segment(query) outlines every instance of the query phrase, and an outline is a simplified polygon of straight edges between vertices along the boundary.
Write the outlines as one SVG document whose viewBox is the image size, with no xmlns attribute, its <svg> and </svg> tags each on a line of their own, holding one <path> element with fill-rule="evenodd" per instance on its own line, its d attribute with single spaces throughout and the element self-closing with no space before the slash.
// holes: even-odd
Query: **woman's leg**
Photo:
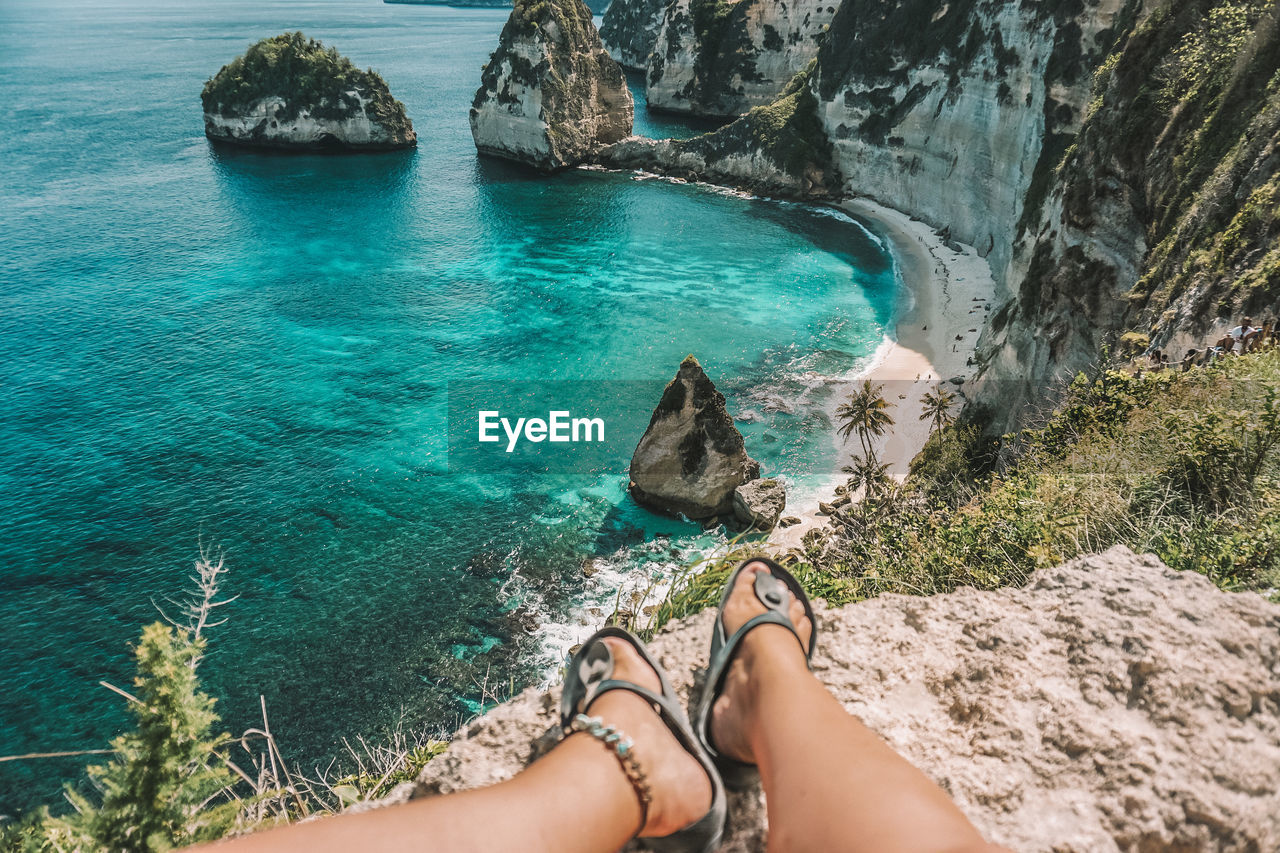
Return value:
<svg viewBox="0 0 1280 853">
<path fill-rule="evenodd" d="M 782 626 L 767 624 L 752 630 L 743 640 L 712 713 L 712 736 L 718 749 L 733 757 L 758 764 L 767 801 L 770 852 L 816 851 L 835 853 L 909 851 L 913 853 L 992 850 L 945 793 L 840 705 L 807 668 L 804 652 L 793 635 Z M 730 634 L 752 617 L 766 611 L 753 592 L 755 571 L 742 571 L 724 610 L 725 627 Z M 793 599 L 789 616 L 807 642 L 812 630 L 801 604 Z M 765 564 L 756 564 L 757 571 L 769 571 Z"/>
<path fill-rule="evenodd" d="M 635 694 L 611 690 L 592 704 L 588 712 L 619 728 L 635 742 L 635 753 L 650 780 L 653 799 L 643 829 L 639 800 L 613 752 L 588 734 L 574 734 L 512 780 L 489 787 L 353 815 L 343 815 L 259 833 L 217 845 L 218 853 L 300 850 L 310 853 L 335 853 L 422 850 L 476 853 L 522 851 L 566 853 L 605 853 L 616 850 L 634 835 L 665 836 L 701 817 L 711 805 L 711 784 L 698 762 L 686 753 L 649 705 Z M 607 638 L 615 660 L 615 677 L 660 691 L 658 676 L 626 642 Z"/>
</svg>

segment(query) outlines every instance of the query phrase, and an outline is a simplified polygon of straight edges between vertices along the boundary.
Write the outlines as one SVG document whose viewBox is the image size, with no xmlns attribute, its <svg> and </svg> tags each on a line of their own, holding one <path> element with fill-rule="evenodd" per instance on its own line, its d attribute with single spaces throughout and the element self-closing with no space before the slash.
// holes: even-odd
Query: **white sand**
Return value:
<svg viewBox="0 0 1280 853">
<path fill-rule="evenodd" d="M 904 214 L 860 198 L 842 203 L 841 208 L 873 224 L 876 231 L 887 239 L 909 301 L 897 319 L 895 332 L 869 369 L 842 382 L 832 400 L 831 411 L 868 377 L 881 386 L 895 424 L 878 449 L 881 458 L 899 480 L 906 476 L 911 459 L 921 450 L 929 434 L 929 423 L 919 420 L 922 394 L 941 385 L 954 392 L 960 390 L 948 381 L 953 377 L 970 375 L 973 369 L 967 365 L 992 308 L 994 285 L 989 265 L 969 246 L 959 253 L 948 248 L 929 226 Z M 783 515 L 801 518 L 801 524 L 775 529 L 768 542 L 780 550 L 798 546 L 804 533 L 825 523 L 827 516 L 819 514 L 818 502 L 834 500 L 834 488 L 848 478 L 838 470 L 849 461 L 857 445 L 856 437 L 847 444 L 834 437 L 831 481 L 817 494 L 789 503 Z"/>
</svg>

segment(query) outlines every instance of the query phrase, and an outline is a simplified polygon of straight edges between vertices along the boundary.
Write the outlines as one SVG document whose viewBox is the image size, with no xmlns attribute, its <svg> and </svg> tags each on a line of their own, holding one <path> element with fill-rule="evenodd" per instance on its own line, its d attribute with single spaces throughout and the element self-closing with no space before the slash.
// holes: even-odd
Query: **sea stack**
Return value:
<svg viewBox="0 0 1280 853">
<path fill-rule="evenodd" d="M 201 95 L 206 135 L 212 141 L 255 147 L 301 150 L 361 151 L 401 149 L 415 146 L 418 139 L 402 103 L 392 97 L 384 80 L 375 71 L 357 69 L 348 58 L 297 31 L 261 40 L 223 68 L 206 83 Z"/>
<path fill-rule="evenodd" d="M 471 131 L 478 151 L 551 171 L 582 163 L 596 148 L 622 139 L 631 134 L 634 107 L 622 70 L 603 48 L 588 8 L 581 0 L 517 0 L 494 52 L 486 66 L 470 112 Z"/>
<path fill-rule="evenodd" d="M 630 492 L 637 502 L 653 510 L 697 520 L 733 513 L 735 488 L 759 477 L 760 467 L 746 452 L 743 438 L 726 409 L 724 398 L 691 354 L 681 364 L 675 378 L 667 386 L 646 430 L 633 455 L 630 468 Z"/>
</svg>

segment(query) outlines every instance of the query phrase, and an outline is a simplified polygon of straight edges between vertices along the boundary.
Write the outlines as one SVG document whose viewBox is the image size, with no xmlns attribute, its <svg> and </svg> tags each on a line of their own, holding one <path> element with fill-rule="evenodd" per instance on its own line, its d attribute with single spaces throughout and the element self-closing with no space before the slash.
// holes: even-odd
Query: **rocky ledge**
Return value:
<svg viewBox="0 0 1280 853">
<path fill-rule="evenodd" d="M 1036 573 L 1025 588 L 981 592 L 969 589 L 927 598 L 889 595 L 834 610 L 816 607 L 821 637 L 813 668 L 842 703 L 945 789 L 989 839 L 1017 850 L 1061 853 L 1151 850 L 1280 850 L 1280 608 L 1251 593 L 1224 593 L 1198 574 L 1173 572 L 1156 559 L 1119 548 Z M 459 731 L 447 751 L 392 797 L 400 800 L 478 787 L 507 779 L 553 744 L 558 691 L 530 689 Z M 668 624 L 650 646 L 683 697 L 703 674 L 712 611 Z M 731 823 L 722 851 L 764 850 L 765 813 L 759 789 L 731 795 Z"/>
<path fill-rule="evenodd" d="M 478 151 L 550 171 L 576 165 L 601 146 L 621 140 L 631 133 L 634 105 L 622 70 L 603 48 L 589 9 L 581 0 L 517 0 L 501 35 L 499 45 L 486 65 L 470 113 L 471 131 Z"/>
<path fill-rule="evenodd" d="M 809 87 L 812 65 L 798 73 L 774 103 L 751 109 L 747 114 L 714 132 L 685 140 L 654 140 L 635 136 L 601 149 L 595 159 L 610 168 L 643 170 L 687 180 L 730 185 L 758 193 L 809 200 L 839 198 L 842 192 L 842 179 L 833 155 L 833 148 L 817 115 L 817 101 Z"/>
<path fill-rule="evenodd" d="M 392 97 L 384 80 L 375 71 L 358 69 L 346 57 L 297 31 L 259 41 L 223 68 L 206 83 L 201 95 L 206 136 L 213 141 L 248 146 L 303 150 L 390 150 L 416 146 L 417 137 L 401 103 Z"/>
</svg>

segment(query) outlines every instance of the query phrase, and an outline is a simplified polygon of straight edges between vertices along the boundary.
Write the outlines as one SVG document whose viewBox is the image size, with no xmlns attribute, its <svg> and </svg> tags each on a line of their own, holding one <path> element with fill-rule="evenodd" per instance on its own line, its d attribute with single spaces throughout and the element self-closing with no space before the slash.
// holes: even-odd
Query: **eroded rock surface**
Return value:
<svg viewBox="0 0 1280 853">
<path fill-rule="evenodd" d="M 619 141 L 631 133 L 634 105 L 622 70 L 603 48 L 589 9 L 580 0 L 517 0 L 500 37 L 498 48 L 487 63 L 470 112 L 470 125 L 478 151 L 551 171 L 580 163 L 599 146 Z"/>
<path fill-rule="evenodd" d="M 713 117 L 734 117 L 772 101 L 814 57 L 840 3 L 836 0 L 745 0 L 675 0 L 668 5 L 648 58 L 646 95 L 650 108 Z"/>
<path fill-rule="evenodd" d="M 786 487 L 779 479 L 768 478 L 749 481 L 734 490 L 734 517 L 742 525 L 762 530 L 771 530 L 778 522 L 786 505 Z"/>
<path fill-rule="evenodd" d="M 836 198 L 841 194 L 840 171 L 833 158 L 833 147 L 818 118 L 817 102 L 808 84 L 813 65 L 798 74 L 773 103 L 751 109 L 747 114 L 714 132 L 684 140 L 655 140 L 633 136 L 602 149 L 596 157 L 600 163 L 615 168 L 645 170 L 677 178 L 726 184 L 763 194 L 810 200 Z"/>
<path fill-rule="evenodd" d="M 600 28 L 601 39 L 606 49 L 615 60 L 625 67 L 641 71 L 645 70 L 663 20 L 668 0 L 613 0 L 604 13 Z"/>
<path fill-rule="evenodd" d="M 688 356 L 681 364 L 676 376 L 666 387 L 649 425 L 634 452 L 630 467 L 631 494 L 642 505 L 669 514 L 681 514 L 693 520 L 733 513 L 735 488 L 759 476 L 759 464 L 747 455 L 742 437 L 726 409 L 725 400 L 693 356 Z"/>
<path fill-rule="evenodd" d="M 890 595 L 832 610 L 817 606 L 821 637 L 813 668 L 844 705 L 946 789 L 988 838 L 1018 851 L 1088 852 L 1165 850 L 1263 851 L 1280 847 L 1280 608 L 1251 593 L 1225 594 L 1196 573 L 1174 573 L 1155 558 L 1119 548 L 1036 573 L 1025 588 L 980 592 L 968 589 L 927 598 Z M 459 731 L 447 752 L 427 765 L 417 782 L 416 797 L 461 790 L 505 780 L 553 743 L 558 692 L 530 689 Z M 669 624 L 650 647 L 684 697 L 705 666 L 712 611 Z M 756 790 L 730 796 L 731 823 L 723 851 L 764 850 L 765 816 L 762 793 Z"/>
</svg>

